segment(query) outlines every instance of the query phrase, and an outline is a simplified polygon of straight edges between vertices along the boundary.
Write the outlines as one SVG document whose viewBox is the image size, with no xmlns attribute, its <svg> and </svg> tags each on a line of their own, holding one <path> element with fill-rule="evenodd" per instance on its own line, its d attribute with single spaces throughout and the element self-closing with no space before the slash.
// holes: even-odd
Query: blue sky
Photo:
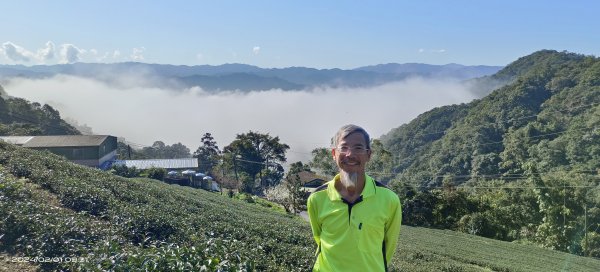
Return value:
<svg viewBox="0 0 600 272">
<path fill-rule="evenodd" d="M 505 65 L 520 57 L 541 49 L 565 50 L 588 55 L 600 56 L 600 21 L 597 17 L 600 1 L 543 1 L 537 0 L 469 1 L 465 0 L 445 1 L 266 1 L 259 0 L 247 1 L 105 1 L 41 1 L 22 0 L 18 1 L 2 1 L 0 21 L 0 64 L 21 64 L 28 65 L 79 62 L 112 62 L 135 61 L 166 64 L 187 65 L 242 63 L 268 68 L 298 66 L 321 68 L 340 68 L 347 69 L 382 63 L 404 63 L 413 62 L 435 64 L 458 63 L 468 65 Z"/>
</svg>

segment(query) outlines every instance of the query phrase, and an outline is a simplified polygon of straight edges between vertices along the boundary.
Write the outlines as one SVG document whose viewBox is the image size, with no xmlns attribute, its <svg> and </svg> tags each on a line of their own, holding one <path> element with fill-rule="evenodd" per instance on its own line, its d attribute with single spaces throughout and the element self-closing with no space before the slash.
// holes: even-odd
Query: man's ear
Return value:
<svg viewBox="0 0 600 272">
<path fill-rule="evenodd" d="M 335 160 L 336 154 L 336 148 L 332 148 L 331 151 L 332 156 Z"/>
</svg>

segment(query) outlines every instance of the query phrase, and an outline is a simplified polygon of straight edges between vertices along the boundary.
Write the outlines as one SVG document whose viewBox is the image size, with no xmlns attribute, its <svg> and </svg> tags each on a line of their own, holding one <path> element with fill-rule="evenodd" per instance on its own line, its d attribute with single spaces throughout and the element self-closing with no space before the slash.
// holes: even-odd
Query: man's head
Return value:
<svg viewBox="0 0 600 272">
<path fill-rule="evenodd" d="M 353 133 L 360 133 L 364 138 L 366 145 L 366 149 L 370 149 L 370 137 L 366 130 L 359 126 L 351 124 L 349 124 L 340 128 L 332 139 L 332 143 L 334 148 L 338 146 L 341 140 L 342 140 L 348 136 Z"/>
<path fill-rule="evenodd" d="M 347 125 L 340 128 L 332 140 L 333 144 L 332 153 L 334 159 L 340 171 L 342 182 L 347 186 L 352 187 L 356 181 L 357 176 L 365 174 L 366 165 L 371 156 L 370 143 L 370 138 L 367 132 L 361 127 L 354 125 Z"/>
</svg>

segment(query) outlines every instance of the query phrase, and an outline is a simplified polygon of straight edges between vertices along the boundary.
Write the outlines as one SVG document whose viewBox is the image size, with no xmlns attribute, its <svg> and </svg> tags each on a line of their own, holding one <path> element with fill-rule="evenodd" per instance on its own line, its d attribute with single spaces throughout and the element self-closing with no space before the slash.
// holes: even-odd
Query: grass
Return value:
<svg viewBox="0 0 600 272">
<path fill-rule="evenodd" d="M 400 239 L 400 245 L 393 260 L 392 265 L 406 271 L 600 271 L 600 260 L 537 247 L 533 245 L 526 245 L 495 240 L 452 231 L 403 226 Z"/>
<path fill-rule="evenodd" d="M 210 271 L 308 271 L 313 262 L 314 245 L 308 223 L 267 207 L 192 188 L 172 185 L 149 179 L 126 179 L 104 172 L 72 164 L 50 153 L 27 150 L 0 142 L 0 256 L 23 257 L 82 257 L 84 262 L 56 262 L 34 263 L 28 266 L 48 271 L 63 270 L 79 271 L 197 271 L 203 269 Z M 390 265 L 391 271 L 599 271 L 600 261 L 530 246 L 503 242 L 455 232 L 403 226 L 398 249 Z"/>
</svg>

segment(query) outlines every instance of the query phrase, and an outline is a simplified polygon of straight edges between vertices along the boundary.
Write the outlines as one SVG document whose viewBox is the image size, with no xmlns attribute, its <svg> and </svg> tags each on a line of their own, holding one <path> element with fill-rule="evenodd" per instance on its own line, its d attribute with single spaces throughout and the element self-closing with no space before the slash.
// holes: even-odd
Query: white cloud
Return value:
<svg viewBox="0 0 600 272">
<path fill-rule="evenodd" d="M 11 42 L 5 42 L 2 46 L 5 56 L 11 60 L 17 62 L 28 62 L 33 58 L 35 58 L 35 54 L 34 54 L 26 49 Z"/>
<path fill-rule="evenodd" d="M 81 49 L 72 44 L 63 44 L 62 46 L 61 44 L 60 57 L 60 63 L 73 63 L 77 62 L 81 60 L 81 55 L 86 52 L 85 50 Z"/>
<path fill-rule="evenodd" d="M 8 59 L 17 63 L 30 62 L 34 61 L 41 64 L 64 63 L 72 63 L 82 61 L 91 61 L 102 62 L 112 58 L 112 60 L 120 59 L 121 53 L 118 49 L 111 52 L 101 52 L 97 49 L 93 48 L 88 50 L 80 48 L 72 44 L 62 44 L 57 47 L 54 42 L 50 41 L 46 42 L 44 46 L 38 49 L 34 52 L 12 42 L 6 41 L 0 47 L 0 55 L 4 55 Z M 142 53 L 145 48 L 134 48 L 134 54 L 137 54 L 138 58 L 143 59 Z"/>
<path fill-rule="evenodd" d="M 144 59 L 143 52 L 145 51 L 145 47 L 141 47 L 139 48 L 133 48 L 133 52 L 131 56 L 130 56 L 133 61 L 143 61 Z"/>
<path fill-rule="evenodd" d="M 258 55 L 260 52 L 261 48 L 258 46 L 256 46 L 252 48 L 254 55 Z"/>
<path fill-rule="evenodd" d="M 48 41 L 45 45 L 45 48 L 39 49 L 37 51 L 37 59 L 41 61 L 41 62 L 45 62 L 49 60 L 54 59 L 55 53 L 55 45 L 52 41 Z"/>
<path fill-rule="evenodd" d="M 197 55 L 196 53 L 196 59 L 199 60 L 203 60 L 204 59 L 204 55 L 202 53 L 198 53 Z"/>
<path fill-rule="evenodd" d="M 428 49 L 420 48 L 419 50 L 418 48 L 418 53 L 444 53 L 448 50 L 444 49 Z"/>
<path fill-rule="evenodd" d="M 110 54 L 109 52 L 105 52 L 104 55 L 103 55 L 99 57 L 97 57 L 97 61 L 100 62 L 102 62 L 109 58 Z"/>
<path fill-rule="evenodd" d="M 193 151 L 197 148 L 204 133 L 211 132 L 221 148 L 229 144 L 235 139 L 236 134 L 245 133 L 251 130 L 280 137 L 282 142 L 291 145 L 291 150 L 287 153 L 288 163 L 308 159 L 313 148 L 327 146 L 335 131 L 344 124 L 353 123 L 365 127 L 373 137 L 378 137 L 407 122 L 424 112 L 438 106 L 471 101 L 474 97 L 460 83 L 415 78 L 371 88 L 338 89 L 318 89 L 310 91 L 291 91 L 273 90 L 245 93 L 236 92 L 208 93 L 198 88 L 178 89 L 145 88 L 135 84 L 118 87 L 93 80 L 61 75 L 51 79 L 35 80 L 13 79 L 4 86 L 9 95 L 15 95 L 29 100 L 56 106 L 63 117 L 70 117 L 88 125 L 97 133 L 119 136 L 136 143 L 150 145 L 158 139 L 170 144 L 181 142 Z M 127 80 L 138 82 L 148 80 L 142 76 L 122 75 Z M 152 122 L 148 122 L 148 116 L 152 116 Z M 120 80 L 117 74 L 113 80 Z"/>
</svg>

